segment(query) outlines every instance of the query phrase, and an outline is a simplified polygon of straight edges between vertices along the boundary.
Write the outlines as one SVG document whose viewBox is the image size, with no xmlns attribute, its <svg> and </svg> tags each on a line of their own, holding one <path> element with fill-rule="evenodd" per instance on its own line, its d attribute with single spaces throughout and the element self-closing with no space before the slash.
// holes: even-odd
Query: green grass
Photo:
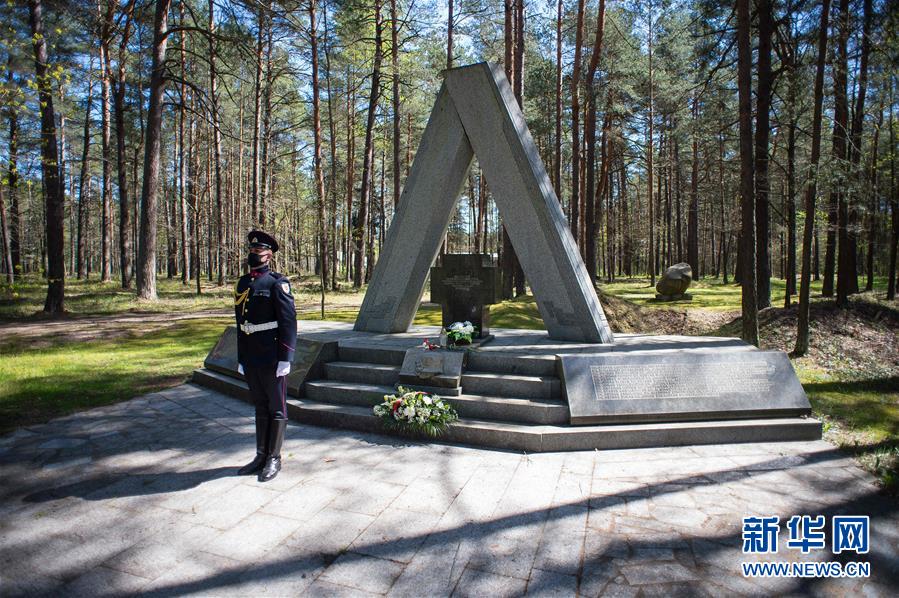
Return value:
<svg viewBox="0 0 899 598">
<path fill-rule="evenodd" d="M 236 280 L 227 281 L 224 286 L 219 286 L 204 279 L 201 284 L 201 294 L 196 294 L 196 281 L 191 281 L 189 285 L 182 285 L 179 279 L 159 278 L 157 282 L 158 301 L 142 301 L 137 298 L 134 290 L 122 290 L 119 282 L 101 283 L 97 279 L 83 280 L 66 279 L 65 310 L 74 315 L 109 315 L 123 313 L 184 313 L 229 309 L 234 286 Z M 13 286 L 0 282 L 0 320 L 16 320 L 40 315 L 46 295 L 46 282 L 35 274 L 19 278 Z M 320 300 L 320 288 L 316 276 L 292 277 L 295 299 L 298 306 L 318 304 Z M 354 290 L 348 285 L 341 284 L 341 290 L 327 293 L 326 303 L 358 302 L 364 290 Z"/>
<path fill-rule="evenodd" d="M 18 426 L 40 422 L 76 411 L 112 403 L 171 386 L 186 380 L 192 370 L 200 365 L 229 320 L 224 317 L 181 321 L 149 333 L 134 333 L 121 338 L 83 342 L 60 342 L 45 348 L 20 350 L 9 346 L 0 347 L 0 434 Z"/>
<path fill-rule="evenodd" d="M 601 291 L 645 307 L 656 308 L 674 308 L 678 309 L 693 308 L 701 308 L 719 311 L 741 311 L 741 286 L 732 283 L 724 284 L 718 279 L 706 277 L 698 281 L 694 281 L 687 292 L 692 296 L 692 301 L 655 302 L 656 291 L 648 279 L 629 279 L 625 281 L 600 284 Z M 778 278 L 771 278 L 771 304 L 778 307 L 783 306 L 786 281 Z M 888 280 L 886 277 L 875 277 L 874 284 L 875 293 L 885 292 Z M 811 296 L 820 296 L 822 284 L 820 280 L 811 282 Z M 864 288 L 866 279 L 859 276 L 860 288 Z"/>
<path fill-rule="evenodd" d="M 217 287 L 208 282 L 203 285 L 201 295 L 196 295 L 195 283 L 188 286 L 181 285 L 180 281 L 163 279 L 158 280 L 158 292 L 159 300 L 154 302 L 137 300 L 134 290 L 122 290 L 119 282 L 102 283 L 95 279 L 90 281 L 66 280 L 66 290 L 65 307 L 68 312 L 79 315 L 105 315 L 130 312 L 192 312 L 223 308 L 234 287 Z M 7 284 L 0 285 L 0 319 L 17 319 L 34 315 L 42 310 L 46 291 L 46 283 L 36 275 L 21 278 L 11 287 Z"/>
<path fill-rule="evenodd" d="M 866 436 L 872 443 L 879 443 L 891 440 L 899 440 L 899 374 L 889 377 L 859 380 L 847 380 L 807 362 L 807 357 L 793 361 L 798 376 L 811 402 L 815 412 L 826 418 L 842 422 L 851 423 L 851 429 Z"/>
<path fill-rule="evenodd" d="M 886 378 L 848 381 L 841 380 L 817 369 L 798 366 L 797 373 L 809 398 L 815 416 L 824 422 L 825 438 L 854 454 L 862 466 L 879 477 L 885 488 L 892 492 L 899 490 L 899 375 Z"/>
<path fill-rule="evenodd" d="M 546 329 L 537 308 L 536 302 L 533 296 L 528 295 L 511 300 L 505 301 L 491 306 L 490 315 L 491 326 L 498 328 L 511 328 L 541 330 Z M 432 305 L 423 305 L 418 310 L 414 319 L 414 324 L 418 325 L 439 326 L 442 320 L 440 307 Z M 325 321 L 354 322 L 358 314 L 359 308 L 344 308 L 342 309 L 326 309 Z M 316 309 L 298 309 L 298 318 L 306 320 L 321 320 L 320 311 Z"/>
</svg>

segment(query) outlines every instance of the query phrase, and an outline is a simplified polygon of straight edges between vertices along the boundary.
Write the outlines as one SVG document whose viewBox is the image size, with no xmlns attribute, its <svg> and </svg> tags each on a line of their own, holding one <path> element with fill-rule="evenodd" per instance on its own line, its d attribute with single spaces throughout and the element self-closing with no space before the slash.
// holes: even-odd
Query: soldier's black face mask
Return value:
<svg viewBox="0 0 899 598">
<path fill-rule="evenodd" d="M 251 268 L 255 268 L 263 265 L 266 263 L 261 255 L 252 252 L 248 254 L 248 263 Z"/>
</svg>

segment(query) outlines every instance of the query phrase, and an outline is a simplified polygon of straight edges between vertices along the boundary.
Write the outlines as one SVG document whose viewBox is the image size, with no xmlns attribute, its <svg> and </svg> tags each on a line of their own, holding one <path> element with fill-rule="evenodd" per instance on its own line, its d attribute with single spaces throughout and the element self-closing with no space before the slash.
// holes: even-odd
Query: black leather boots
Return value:
<svg viewBox="0 0 899 598">
<path fill-rule="evenodd" d="M 281 450 L 284 438 L 287 423 L 287 419 L 276 419 L 271 421 L 269 433 L 268 457 L 262 470 L 258 475 L 258 482 L 268 482 L 275 477 L 281 469 Z"/>
<path fill-rule="evenodd" d="M 255 420 L 256 428 L 256 439 L 257 449 L 255 458 L 249 463 L 238 470 L 238 475 L 249 475 L 256 474 L 262 470 L 265 464 L 268 451 L 268 445 L 270 425 L 271 419 L 267 416 L 260 417 L 257 415 Z"/>
</svg>

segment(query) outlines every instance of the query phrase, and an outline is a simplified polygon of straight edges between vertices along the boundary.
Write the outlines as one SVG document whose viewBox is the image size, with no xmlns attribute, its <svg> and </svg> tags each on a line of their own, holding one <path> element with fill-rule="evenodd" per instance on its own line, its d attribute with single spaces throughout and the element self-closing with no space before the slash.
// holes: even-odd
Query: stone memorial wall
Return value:
<svg viewBox="0 0 899 598">
<path fill-rule="evenodd" d="M 778 351 L 703 352 L 693 351 L 609 353 L 588 355 L 562 355 L 559 360 L 573 424 L 677 421 L 745 417 L 777 416 L 786 417 L 810 414 L 810 404 L 786 354 Z"/>
</svg>

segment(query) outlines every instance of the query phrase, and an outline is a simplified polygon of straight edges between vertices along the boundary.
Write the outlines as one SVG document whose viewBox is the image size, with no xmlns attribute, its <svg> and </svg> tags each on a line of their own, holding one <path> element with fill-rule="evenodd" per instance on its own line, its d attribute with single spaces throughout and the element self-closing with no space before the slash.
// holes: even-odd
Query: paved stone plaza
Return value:
<svg viewBox="0 0 899 598">
<path fill-rule="evenodd" d="M 827 442 L 728 445 L 531 455 L 401 441 L 395 438 L 295 425 L 288 427 L 283 473 L 267 485 L 232 474 L 255 450 L 250 406 L 193 384 L 183 386 L 19 431 L 0 439 L 0 595 L 309 595 L 316 596 L 691 595 L 729 596 L 737 594 L 896 595 L 899 572 L 899 516 L 896 502 L 878 493 L 872 478 Z M 739 562 L 756 559 L 741 554 L 741 517 L 749 515 L 779 515 L 782 522 L 792 515 L 871 515 L 871 553 L 857 558 L 872 563 L 870 580 L 744 579 Z M 781 552 L 768 560 L 834 559 L 828 548 L 805 557 L 785 548 L 786 530 L 781 530 Z"/>
</svg>

